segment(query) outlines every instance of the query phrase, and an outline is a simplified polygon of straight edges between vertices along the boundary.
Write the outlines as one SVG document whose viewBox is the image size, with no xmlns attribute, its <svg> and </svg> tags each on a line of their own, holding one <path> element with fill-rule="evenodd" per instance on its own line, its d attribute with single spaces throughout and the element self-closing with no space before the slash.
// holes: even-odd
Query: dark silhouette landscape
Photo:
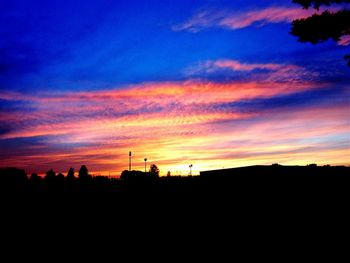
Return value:
<svg viewBox="0 0 350 263">
<path fill-rule="evenodd" d="M 268 261 L 272 258 L 316 261 L 315 255 L 321 256 L 323 261 L 342 262 L 347 257 L 350 193 L 350 143 L 349 136 L 350 74 L 350 0 L 233 1 L 194 0 L 100 1 L 32 1 L 1 0 L 0 5 L 0 190 L 0 220 L 1 252 L 12 252 L 7 261 L 16 261 L 18 255 L 23 255 L 26 261 L 37 261 L 41 256 L 46 262 L 75 260 L 68 253 L 72 251 L 78 254 L 76 261 L 100 261 L 109 253 L 113 261 L 120 259 L 125 246 L 129 262 L 135 254 L 147 262 L 146 254 L 161 255 L 163 261 L 200 261 L 199 256 L 210 262 L 233 261 L 238 253 L 247 261 Z M 116 177 L 95 175 L 90 171 L 121 171 Z M 224 167 L 231 168 L 197 172 L 202 167 Z M 338 249 L 327 258 L 323 256 L 333 245 Z M 346 251 L 346 257 L 336 260 L 339 250 Z M 281 165 L 273 162 L 298 164 L 312 162 L 308 165 Z M 257 163 L 272 164 L 237 167 Z M 128 151 L 129 165 L 124 163 Z M 90 257 L 95 252 L 99 258 Z"/>
<path fill-rule="evenodd" d="M 124 170 L 119 178 L 112 178 L 105 176 L 91 176 L 86 166 L 82 165 L 76 176 L 74 171 L 71 167 L 66 175 L 60 173 L 56 174 L 52 169 L 46 172 L 45 176 L 41 177 L 36 174 L 27 175 L 24 170 L 16 168 L 0 168 L 0 189 L 1 193 L 24 195 L 40 194 L 53 196 L 76 195 L 110 195 L 117 199 L 120 195 L 134 197 L 138 196 L 179 197 L 186 195 L 210 196 L 214 197 L 224 195 L 228 197 L 234 197 L 241 194 L 251 196 L 248 198 L 263 197 L 271 195 L 288 198 L 298 198 L 316 195 L 347 195 L 350 184 L 350 167 L 342 166 L 319 166 L 312 164 L 305 166 L 286 166 L 275 164 L 268 166 L 261 165 L 227 169 L 214 170 L 201 172 L 199 176 L 173 176 L 159 177 L 159 170 L 156 165 L 152 164 L 149 172 Z"/>
<path fill-rule="evenodd" d="M 90 230 L 109 232 L 112 225 L 115 231 L 138 235 L 146 231 L 151 236 L 154 230 L 178 235 L 176 229 L 180 228 L 180 234 L 186 229 L 203 234 L 207 231 L 229 231 L 232 227 L 242 237 L 250 233 L 255 235 L 262 232 L 269 235 L 279 233 L 279 229 L 284 229 L 284 236 L 297 233 L 304 229 L 319 234 L 319 229 L 333 229 L 347 218 L 348 206 L 350 199 L 350 167 L 342 166 L 318 166 L 314 164 L 306 166 L 284 166 L 275 164 L 268 166 L 253 166 L 200 172 L 200 176 L 173 176 L 159 177 L 157 173 L 125 170 L 120 179 L 89 175 L 87 168 L 83 165 L 76 175 L 71 168 L 66 175 L 49 170 L 43 179 L 35 174 L 27 176 L 24 170 L 14 168 L 4 168 L 0 170 L 0 196 L 2 211 L 12 226 L 17 221 L 21 228 L 43 231 L 38 224 L 43 221 L 48 224 L 55 222 L 55 226 L 63 226 L 74 231 L 78 228 L 82 232 Z M 25 219 L 37 227 L 33 228 L 27 223 L 22 225 Z"/>
<path fill-rule="evenodd" d="M 270 166 L 254 166 L 201 172 L 200 176 L 184 177 L 173 176 L 159 177 L 157 173 L 134 171 L 125 171 L 119 180 L 101 176 L 93 177 L 88 174 L 87 168 L 83 165 L 75 177 L 73 168 L 65 175 L 49 170 L 43 179 L 35 174 L 27 176 L 23 169 L 11 168 L 0 169 L 0 194 L 3 228 L 9 230 L 9 236 L 26 236 L 30 245 L 35 237 L 40 237 L 45 241 L 49 241 L 50 255 L 57 255 L 57 249 L 52 242 L 60 243 L 59 238 L 66 242 L 67 237 L 75 239 L 67 241 L 75 247 L 75 241 L 84 246 L 82 257 L 90 255 L 87 243 L 96 242 L 99 246 L 94 252 L 105 255 L 103 240 L 112 239 L 108 255 L 118 249 L 124 249 L 119 246 L 115 249 L 115 240 L 123 243 L 133 251 L 141 247 L 147 250 L 154 244 L 160 243 L 164 246 L 178 242 L 192 249 L 180 249 L 180 256 L 188 250 L 194 252 L 192 246 L 204 243 L 211 246 L 210 250 L 231 246 L 233 242 L 237 242 L 240 253 L 252 256 L 251 248 L 260 255 L 281 253 L 295 258 L 300 252 L 289 245 L 297 240 L 298 244 L 308 250 L 314 246 L 320 247 L 326 245 L 325 241 L 330 236 L 333 244 L 339 242 L 334 233 L 344 235 L 350 197 L 350 167 L 340 166 L 284 166 L 275 164 Z M 228 248 L 223 255 L 233 253 Z M 153 243 L 148 241 L 152 238 L 157 239 Z M 62 249 L 64 256 L 68 249 Z M 273 251 L 265 250 L 272 246 Z"/>
</svg>

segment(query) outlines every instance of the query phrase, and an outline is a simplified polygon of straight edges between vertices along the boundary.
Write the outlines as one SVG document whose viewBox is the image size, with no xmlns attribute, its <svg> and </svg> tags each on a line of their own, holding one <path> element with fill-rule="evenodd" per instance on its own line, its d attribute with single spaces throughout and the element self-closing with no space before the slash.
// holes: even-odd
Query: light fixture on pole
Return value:
<svg viewBox="0 0 350 263">
<path fill-rule="evenodd" d="M 144 158 L 145 164 L 145 174 L 146 172 L 146 166 L 147 158 Z"/>
<path fill-rule="evenodd" d="M 131 171 L 131 158 L 132 154 L 130 150 L 129 152 L 129 171 Z"/>
<path fill-rule="evenodd" d="M 189 176 L 192 176 L 192 169 L 193 165 L 191 164 L 189 165 L 190 171 Z"/>
</svg>

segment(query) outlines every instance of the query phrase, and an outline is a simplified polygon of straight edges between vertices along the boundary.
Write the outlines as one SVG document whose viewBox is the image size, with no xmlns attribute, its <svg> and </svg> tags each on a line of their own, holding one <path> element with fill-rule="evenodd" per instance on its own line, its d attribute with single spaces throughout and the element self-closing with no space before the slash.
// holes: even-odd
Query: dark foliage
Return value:
<svg viewBox="0 0 350 263">
<path fill-rule="evenodd" d="M 81 181 L 86 180 L 84 181 L 91 179 L 91 175 L 89 175 L 87 167 L 84 165 L 82 165 L 79 171 L 79 175 L 78 175 L 80 180 L 83 180 Z"/>
<path fill-rule="evenodd" d="M 46 172 L 45 179 L 49 184 L 53 184 L 55 183 L 56 175 L 56 173 L 52 170 L 54 169 L 50 169 L 50 170 Z"/>
<path fill-rule="evenodd" d="M 7 168 L 0 169 L 0 188 L 2 191 L 13 190 L 22 190 L 23 188 L 26 184 L 28 180 L 27 176 L 24 170 L 11 167 Z"/>
<path fill-rule="evenodd" d="M 39 174 L 34 173 L 32 174 L 31 175 L 29 180 L 34 183 L 38 183 L 36 182 L 40 181 L 41 178 L 37 175 Z"/>
<path fill-rule="evenodd" d="M 324 12 L 320 15 L 314 15 L 305 19 L 294 20 L 292 24 L 292 28 L 291 33 L 299 38 L 299 42 L 310 42 L 314 44 L 326 41 L 329 39 L 331 39 L 335 41 L 339 41 L 342 36 L 350 34 L 350 11 L 345 10 L 335 13 L 331 13 L 327 11 Z"/>
<path fill-rule="evenodd" d="M 135 171 L 125 171 L 122 176 L 132 175 L 131 179 L 122 180 L 99 176 L 86 181 L 77 178 L 72 181 L 64 177 L 63 181 L 55 180 L 51 182 L 34 176 L 35 180 L 29 180 L 23 170 L 12 168 L 0 169 L 0 200 L 4 200 L 1 209 L 3 218 L 18 219 L 19 223 L 10 228 L 7 223 L 2 225 L 3 229 L 8 228 L 12 236 L 15 229 L 32 229 L 33 234 L 29 235 L 31 242 L 40 230 L 57 240 L 57 235 L 51 231 L 56 230 L 61 233 L 62 229 L 69 233 L 62 236 L 68 240 L 73 234 L 75 243 L 77 235 L 84 240 L 91 235 L 93 229 L 98 233 L 104 233 L 110 237 L 120 238 L 120 231 L 124 230 L 133 238 L 138 235 L 130 234 L 133 229 L 140 235 L 140 230 L 149 230 L 149 234 L 143 235 L 149 239 L 157 229 L 169 237 L 169 230 L 177 230 L 186 224 L 192 234 L 195 227 L 202 235 L 208 236 L 208 227 L 220 235 L 232 227 L 235 237 L 239 228 L 247 235 L 247 229 L 265 229 L 266 233 L 258 243 L 264 243 L 271 234 L 272 225 L 283 235 L 287 235 L 284 229 L 300 228 L 294 224 L 299 221 L 310 233 L 310 227 L 328 214 L 339 224 L 339 220 L 348 214 L 350 176 L 350 167 L 314 166 L 275 166 L 258 166 L 203 172 L 201 176 L 183 177 L 176 176 L 153 178 L 147 177 L 144 173 Z M 334 232 L 334 226 L 325 219 L 326 224 L 314 226 L 318 234 L 321 228 L 324 234 L 325 225 L 330 225 Z M 96 238 L 89 242 L 106 239 Z M 220 237 L 226 243 L 228 239 Z M 113 229 L 117 234 L 110 234 Z M 17 243 L 19 235 L 15 235 Z M 80 235 L 76 229 L 81 229 Z M 164 225 L 158 226 L 161 221 Z M 286 223 L 286 218 L 291 220 Z M 313 216 L 310 220 L 307 216 Z M 42 225 L 46 222 L 47 226 Z"/>
<path fill-rule="evenodd" d="M 154 164 L 151 164 L 150 169 L 150 173 L 155 177 L 159 177 L 159 172 L 160 172 L 158 167 Z"/>
<path fill-rule="evenodd" d="M 76 179 L 75 178 L 74 173 L 74 168 L 70 168 L 67 174 L 67 179 L 72 180 Z"/>
<path fill-rule="evenodd" d="M 350 68 L 350 55 L 345 55 L 344 58 L 345 59 L 347 60 L 347 64 Z"/>
<path fill-rule="evenodd" d="M 312 6 L 317 9 L 322 5 L 324 5 L 328 6 L 332 4 L 349 3 L 350 3 L 350 0 L 293 0 L 293 2 L 301 5 L 305 8 L 308 8 Z"/>
<path fill-rule="evenodd" d="M 350 35 L 350 10 L 340 10 L 342 11 L 335 12 L 325 11 L 321 14 L 315 14 L 307 18 L 294 20 L 292 24 L 291 34 L 297 36 L 300 42 L 309 42 L 313 44 L 317 44 L 326 41 L 330 39 L 338 42 L 343 36 Z M 308 0 L 293 0 L 293 2 L 301 5 L 305 8 L 313 7 L 317 9 L 322 5 L 328 5 L 339 3 L 350 3 L 350 0 L 316 0 L 312 1 Z M 347 65 L 350 66 L 350 55 L 347 55 L 344 57 L 347 61 Z"/>
</svg>

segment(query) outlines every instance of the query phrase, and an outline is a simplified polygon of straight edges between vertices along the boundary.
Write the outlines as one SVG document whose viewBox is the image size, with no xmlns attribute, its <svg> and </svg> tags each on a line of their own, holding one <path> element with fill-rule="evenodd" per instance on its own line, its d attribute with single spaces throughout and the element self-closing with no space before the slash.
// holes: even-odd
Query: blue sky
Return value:
<svg viewBox="0 0 350 263">
<path fill-rule="evenodd" d="M 63 4 L 59 1 L 2 1 L 0 18 L 2 25 L 1 29 L 2 67 L 5 72 L 1 79 L 2 88 L 28 91 L 64 89 L 68 90 L 95 89 L 147 81 L 172 80 L 184 79 L 183 69 L 200 61 L 227 58 L 256 63 L 292 63 L 305 64 L 305 57 L 308 57 L 307 65 L 313 62 L 318 67 L 320 53 L 324 59 L 337 57 L 341 58 L 348 49 L 339 47 L 334 50 L 334 43 L 328 43 L 318 46 L 297 43 L 296 38 L 289 34 L 290 23 L 276 23 L 258 27 L 252 26 L 236 30 L 229 30 L 225 28 L 206 28 L 196 34 L 186 31 L 174 32 L 171 28 L 175 25 L 182 23 L 201 10 L 209 10 L 214 13 L 223 10 L 229 10 L 233 12 L 277 6 L 297 7 L 287 1 L 207 1 L 115 1 L 74 1 Z M 339 67 L 343 68 L 340 60 Z"/>
</svg>

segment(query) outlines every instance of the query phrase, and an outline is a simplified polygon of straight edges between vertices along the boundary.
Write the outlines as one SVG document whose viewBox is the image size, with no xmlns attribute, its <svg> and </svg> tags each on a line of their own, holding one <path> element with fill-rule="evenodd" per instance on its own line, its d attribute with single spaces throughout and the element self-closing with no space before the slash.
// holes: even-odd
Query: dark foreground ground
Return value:
<svg viewBox="0 0 350 263">
<path fill-rule="evenodd" d="M 111 212 L 126 207 L 138 206 L 142 208 L 149 207 L 156 207 L 163 211 L 173 206 L 188 208 L 192 211 L 198 209 L 217 208 L 223 205 L 227 211 L 237 208 L 249 209 L 253 207 L 262 207 L 278 209 L 285 209 L 289 206 L 311 209 L 322 207 L 334 207 L 347 205 L 350 197 L 350 167 L 310 166 L 286 166 L 274 165 L 272 166 L 255 166 L 202 172 L 200 176 L 188 177 L 167 177 L 155 178 L 146 177 L 126 178 L 122 180 L 111 180 L 105 177 L 71 178 L 56 176 L 44 179 L 36 178 L 28 179 L 24 171 L 13 168 L 0 170 L 0 191 L 3 203 L 9 204 L 13 201 L 25 203 L 27 207 L 35 206 L 50 202 L 67 207 L 73 206 L 77 208 L 87 206 L 91 209 L 98 208 L 107 205 Z"/>
<path fill-rule="evenodd" d="M 328 260 L 332 262 L 341 251 L 347 251 L 349 231 L 350 185 L 350 167 L 297 167 L 275 166 L 256 166 L 244 168 L 204 172 L 198 177 L 143 178 L 121 180 L 110 180 L 102 177 L 83 180 L 77 179 L 70 180 L 60 177 L 47 180 L 29 180 L 18 174 L 10 180 L 2 169 L 0 189 L 0 226 L 1 236 L 7 243 L 16 248 L 21 241 L 26 246 L 33 243 L 37 248 L 33 250 L 35 258 L 47 247 L 51 253 L 48 262 L 60 255 L 65 255 L 70 248 L 75 252 L 77 246 L 84 244 L 81 256 L 87 257 L 98 248 L 98 262 L 105 253 L 116 257 L 126 248 L 131 250 L 128 257 L 151 255 L 161 255 L 161 251 L 169 251 L 161 260 L 166 261 L 180 255 L 177 261 L 188 260 L 187 251 L 195 257 L 190 261 L 197 261 L 199 257 L 206 259 L 207 252 L 215 251 L 212 261 L 225 261 L 228 256 L 243 255 L 244 259 L 256 258 L 260 261 L 275 258 L 281 263 L 281 259 L 312 260 L 317 256 L 324 257 L 325 253 L 335 246 L 337 250 Z M 146 250 L 145 254 L 140 252 L 142 248 Z M 199 245 L 199 251 L 193 248 Z M 13 253 L 13 258 L 19 253 Z"/>
</svg>

